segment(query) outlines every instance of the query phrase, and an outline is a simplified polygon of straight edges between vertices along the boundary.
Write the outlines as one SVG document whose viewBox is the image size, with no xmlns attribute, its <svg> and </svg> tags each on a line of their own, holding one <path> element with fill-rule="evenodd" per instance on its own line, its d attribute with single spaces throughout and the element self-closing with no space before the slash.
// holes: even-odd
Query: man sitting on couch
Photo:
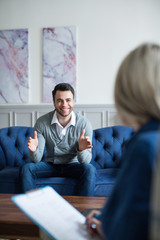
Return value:
<svg viewBox="0 0 160 240">
<path fill-rule="evenodd" d="M 91 125 L 87 119 L 73 111 L 74 101 L 74 90 L 70 84 L 65 83 L 61 83 L 56 85 L 52 93 L 55 110 L 46 114 L 38 119 L 34 127 L 34 134 L 33 138 L 30 137 L 28 142 L 29 156 L 32 161 L 33 162 L 24 164 L 22 168 L 22 187 L 24 192 L 36 188 L 35 180 L 37 172 L 38 173 L 46 171 L 49 177 L 69 177 L 78 179 L 77 195 L 84 196 L 92 196 L 94 192 L 96 176 L 96 171 L 94 167 L 90 162 L 92 157 L 92 141 L 91 143 L 92 135 L 92 129 Z M 46 161 L 41 161 L 45 146 L 46 148 Z"/>
</svg>

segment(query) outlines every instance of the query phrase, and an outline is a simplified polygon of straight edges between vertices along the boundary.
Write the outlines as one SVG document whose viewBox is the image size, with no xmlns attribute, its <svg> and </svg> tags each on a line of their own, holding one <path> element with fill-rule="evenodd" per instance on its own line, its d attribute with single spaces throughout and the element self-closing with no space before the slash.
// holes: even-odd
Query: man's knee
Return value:
<svg viewBox="0 0 160 240">
<path fill-rule="evenodd" d="M 27 171 L 31 171 L 32 167 L 32 165 L 35 163 L 26 163 L 22 166 L 21 171 L 22 176 L 23 174 L 29 172 Z"/>
<path fill-rule="evenodd" d="M 84 163 L 84 168 L 86 173 L 90 175 L 96 175 L 96 168 L 91 164 L 86 163 L 85 165 Z"/>
</svg>

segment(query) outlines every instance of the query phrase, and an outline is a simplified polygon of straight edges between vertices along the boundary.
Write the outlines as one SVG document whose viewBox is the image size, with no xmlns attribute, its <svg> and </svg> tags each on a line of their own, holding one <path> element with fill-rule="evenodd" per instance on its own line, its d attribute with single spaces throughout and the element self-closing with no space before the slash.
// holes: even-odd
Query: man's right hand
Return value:
<svg viewBox="0 0 160 240">
<path fill-rule="evenodd" d="M 30 151 L 35 152 L 37 150 L 38 144 L 37 132 L 35 131 L 34 130 L 33 137 L 34 138 L 29 137 L 28 143 L 28 147 Z"/>
</svg>

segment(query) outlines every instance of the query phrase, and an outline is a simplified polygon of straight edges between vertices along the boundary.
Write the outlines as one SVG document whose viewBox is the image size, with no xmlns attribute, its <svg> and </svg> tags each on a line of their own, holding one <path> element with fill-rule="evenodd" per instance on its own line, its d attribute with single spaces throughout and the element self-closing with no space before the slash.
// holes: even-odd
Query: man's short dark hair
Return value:
<svg viewBox="0 0 160 240">
<path fill-rule="evenodd" d="M 57 91 L 71 91 L 73 95 L 73 99 L 74 97 L 74 90 L 72 86 L 70 84 L 66 83 L 59 83 L 61 84 L 57 84 L 52 92 L 53 102 Z"/>
</svg>

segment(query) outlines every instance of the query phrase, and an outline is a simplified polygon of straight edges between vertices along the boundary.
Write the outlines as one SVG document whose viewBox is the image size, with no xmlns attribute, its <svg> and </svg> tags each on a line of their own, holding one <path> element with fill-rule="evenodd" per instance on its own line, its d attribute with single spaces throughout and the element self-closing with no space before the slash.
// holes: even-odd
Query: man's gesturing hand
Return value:
<svg viewBox="0 0 160 240">
<path fill-rule="evenodd" d="M 29 137 L 28 143 L 28 147 L 30 151 L 35 152 L 38 146 L 38 142 L 37 133 L 38 132 L 34 131 L 33 136 L 33 138 Z"/>
<path fill-rule="evenodd" d="M 92 144 L 92 143 L 89 136 L 84 137 L 85 131 L 85 129 L 82 130 L 78 143 L 79 145 L 79 151 L 84 151 L 82 150 L 88 149 L 93 147 Z"/>
</svg>

